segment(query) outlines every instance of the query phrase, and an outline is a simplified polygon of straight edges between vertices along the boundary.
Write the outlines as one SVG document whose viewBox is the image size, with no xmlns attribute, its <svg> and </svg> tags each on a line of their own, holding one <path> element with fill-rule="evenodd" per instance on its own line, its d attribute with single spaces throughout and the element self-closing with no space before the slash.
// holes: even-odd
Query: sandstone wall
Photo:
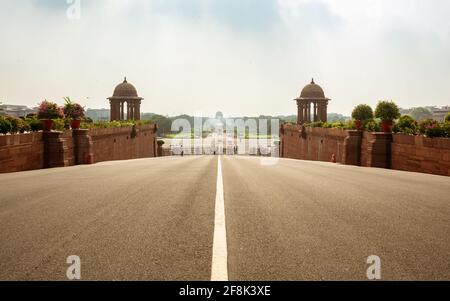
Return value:
<svg viewBox="0 0 450 301">
<path fill-rule="evenodd" d="M 90 164 L 98 162 L 114 160 L 123 160 L 152 157 L 156 157 L 156 130 L 155 125 L 136 126 L 135 132 L 131 127 L 85 130 L 71 130 L 63 132 L 44 132 L 12 135 L 0 135 L 0 173 L 12 172 L 57 167 L 63 167 L 81 164 Z"/>
</svg>

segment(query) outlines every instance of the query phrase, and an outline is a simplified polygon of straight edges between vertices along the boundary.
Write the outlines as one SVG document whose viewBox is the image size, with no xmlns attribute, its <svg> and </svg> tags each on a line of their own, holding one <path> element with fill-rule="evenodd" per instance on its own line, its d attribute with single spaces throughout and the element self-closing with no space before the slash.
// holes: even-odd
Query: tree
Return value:
<svg viewBox="0 0 450 301">
<path fill-rule="evenodd" d="M 414 120 L 419 121 L 432 118 L 432 114 L 431 111 L 423 107 L 417 107 L 419 108 L 414 108 L 409 114 Z"/>
</svg>

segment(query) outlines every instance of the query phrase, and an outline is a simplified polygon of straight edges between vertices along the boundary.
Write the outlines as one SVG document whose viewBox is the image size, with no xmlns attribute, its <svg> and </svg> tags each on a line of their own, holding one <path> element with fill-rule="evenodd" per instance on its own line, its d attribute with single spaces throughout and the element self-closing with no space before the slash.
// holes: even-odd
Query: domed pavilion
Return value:
<svg viewBox="0 0 450 301">
<path fill-rule="evenodd" d="M 312 79 L 311 83 L 304 87 L 299 98 L 295 99 L 297 101 L 298 111 L 298 119 L 297 123 L 301 124 L 320 121 L 325 122 L 327 121 L 327 109 L 330 99 L 326 97 L 324 92 L 322 88 L 314 82 L 314 79 Z"/>
<path fill-rule="evenodd" d="M 110 116 L 111 121 L 128 120 L 140 120 L 140 108 L 141 102 L 144 98 L 139 97 L 136 88 L 132 84 L 128 83 L 126 77 L 125 78 L 122 84 L 117 85 L 115 89 L 112 97 L 109 97 L 111 112 L 110 110 L 111 118 Z M 125 114 L 125 103 L 126 105 L 126 117 Z"/>
</svg>

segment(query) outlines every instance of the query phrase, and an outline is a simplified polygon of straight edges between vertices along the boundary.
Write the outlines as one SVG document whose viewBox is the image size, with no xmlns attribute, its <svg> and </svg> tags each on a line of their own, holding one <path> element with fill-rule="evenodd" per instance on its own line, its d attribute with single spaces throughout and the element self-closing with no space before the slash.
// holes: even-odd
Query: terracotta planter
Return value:
<svg viewBox="0 0 450 301">
<path fill-rule="evenodd" d="M 71 123 L 71 128 L 74 129 L 80 129 L 81 121 L 82 120 L 72 120 Z"/>
<path fill-rule="evenodd" d="M 393 123 L 392 121 L 383 121 L 382 120 L 381 125 L 383 132 L 390 132 L 392 131 L 392 127 Z"/>
<path fill-rule="evenodd" d="M 355 126 L 357 130 L 361 130 L 362 125 L 362 121 L 360 120 L 355 120 Z"/>
<path fill-rule="evenodd" d="M 43 124 L 44 131 L 48 132 L 52 131 L 54 124 L 53 120 L 51 120 L 45 119 L 47 120 L 42 120 L 42 124 Z"/>
</svg>

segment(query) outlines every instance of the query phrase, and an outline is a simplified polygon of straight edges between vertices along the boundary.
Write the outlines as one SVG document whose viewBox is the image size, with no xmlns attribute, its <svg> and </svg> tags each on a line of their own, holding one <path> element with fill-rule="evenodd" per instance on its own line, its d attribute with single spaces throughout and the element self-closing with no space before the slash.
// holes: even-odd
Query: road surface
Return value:
<svg viewBox="0 0 450 301">
<path fill-rule="evenodd" d="M 222 243 L 226 256 L 215 262 L 218 269 L 222 269 L 230 280 L 366 280 L 367 258 L 376 254 L 381 260 L 381 275 L 383 280 L 450 280 L 450 178 L 423 174 L 313 162 L 281 159 L 274 165 L 264 165 L 257 157 L 221 156 L 220 163 L 217 156 L 187 156 L 110 162 L 93 165 L 34 171 L 0 175 L 0 280 L 66 280 L 67 256 L 76 255 L 81 258 L 81 275 L 83 280 L 211 280 L 213 250 Z M 224 203 L 225 232 L 215 231 L 220 200 Z M 221 179 L 224 188 L 217 190 Z"/>
</svg>

